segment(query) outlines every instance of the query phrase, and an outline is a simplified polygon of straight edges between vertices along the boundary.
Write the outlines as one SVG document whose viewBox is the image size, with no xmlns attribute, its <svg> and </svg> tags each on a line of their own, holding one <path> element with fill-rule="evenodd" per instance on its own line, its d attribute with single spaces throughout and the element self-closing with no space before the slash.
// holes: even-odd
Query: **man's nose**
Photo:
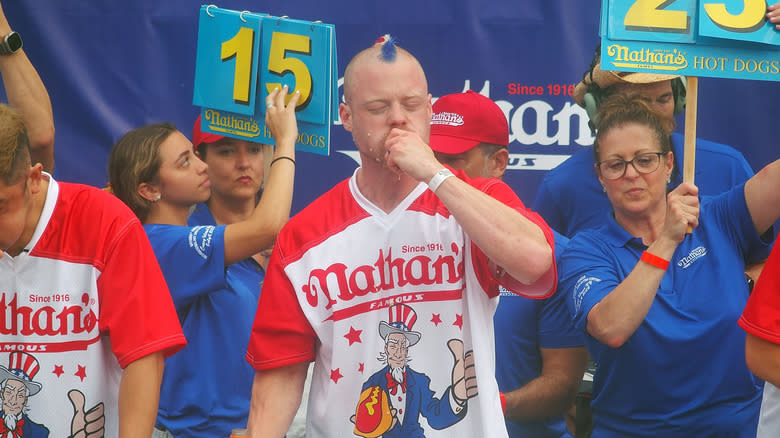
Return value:
<svg viewBox="0 0 780 438">
<path fill-rule="evenodd" d="M 396 127 L 405 126 L 407 119 L 407 115 L 405 110 L 399 102 L 394 102 L 390 105 L 389 116 L 389 122 L 391 127 Z"/>
</svg>

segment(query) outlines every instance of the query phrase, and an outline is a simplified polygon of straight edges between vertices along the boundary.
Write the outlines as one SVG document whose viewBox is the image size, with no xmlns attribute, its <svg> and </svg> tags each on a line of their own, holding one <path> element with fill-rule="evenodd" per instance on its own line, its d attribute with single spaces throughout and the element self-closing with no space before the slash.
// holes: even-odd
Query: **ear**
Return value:
<svg viewBox="0 0 780 438">
<path fill-rule="evenodd" d="M 351 110 L 348 105 L 344 103 L 340 103 L 339 108 L 339 115 L 341 120 L 344 127 L 348 132 L 352 132 L 353 127 L 352 126 L 351 114 Z"/>
<path fill-rule="evenodd" d="M 140 196 L 148 201 L 153 203 L 160 199 L 160 192 L 158 188 L 154 185 L 149 183 L 141 183 L 138 187 L 137 192 Z"/>
<path fill-rule="evenodd" d="M 37 163 L 31 167 L 28 175 L 29 181 L 28 186 L 32 194 L 38 193 L 41 189 L 43 177 L 42 172 L 42 163 Z"/>
<path fill-rule="evenodd" d="M 674 153 L 670 150 L 666 156 L 666 157 L 664 165 L 666 173 L 667 179 L 671 178 L 671 176 L 673 172 L 675 164 Z M 681 173 L 679 174 L 682 174 L 682 170 L 680 171 Z"/>
<path fill-rule="evenodd" d="M 606 187 L 605 180 L 602 176 L 600 170 L 600 169 L 597 163 L 593 163 L 595 173 L 602 188 Z"/>
<path fill-rule="evenodd" d="M 489 158 L 489 170 L 490 176 L 495 178 L 502 179 L 507 167 L 508 163 L 508 158 L 509 154 L 507 148 L 501 148 L 492 154 Z"/>
</svg>

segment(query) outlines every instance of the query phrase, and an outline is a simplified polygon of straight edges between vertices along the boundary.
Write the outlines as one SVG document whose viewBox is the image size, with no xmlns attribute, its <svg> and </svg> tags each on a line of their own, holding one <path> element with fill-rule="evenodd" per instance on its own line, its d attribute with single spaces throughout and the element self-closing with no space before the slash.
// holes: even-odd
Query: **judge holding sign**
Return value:
<svg viewBox="0 0 780 438">
<path fill-rule="evenodd" d="M 749 295 L 743 275 L 747 254 L 767 250 L 764 235 L 780 214 L 780 160 L 773 162 L 749 180 L 718 196 L 699 198 L 697 186 L 684 182 L 667 194 L 667 182 L 672 173 L 674 158 L 667 133 L 673 120 L 659 117 L 639 96 L 618 95 L 601 106 L 594 149 L 596 173 L 614 211 L 599 229 L 582 231 L 572 239 L 560 262 L 562 292 L 571 294 L 570 304 L 576 326 L 586 333 L 586 346 L 599 365 L 594 378 L 593 402 L 594 420 L 593 437 L 616 436 L 702 436 L 755 437 L 761 397 L 761 383 L 747 369 L 743 356 L 745 337 L 736 323 Z"/>
</svg>

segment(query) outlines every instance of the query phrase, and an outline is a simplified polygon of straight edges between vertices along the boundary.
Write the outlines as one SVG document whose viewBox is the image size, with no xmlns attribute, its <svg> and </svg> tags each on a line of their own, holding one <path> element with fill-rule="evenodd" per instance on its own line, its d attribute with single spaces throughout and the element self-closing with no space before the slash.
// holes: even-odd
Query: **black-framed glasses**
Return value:
<svg viewBox="0 0 780 438">
<path fill-rule="evenodd" d="M 628 164 L 631 164 L 638 173 L 645 174 L 651 173 L 657 170 L 659 166 L 661 156 L 666 155 L 666 152 L 648 152 L 639 154 L 629 161 L 621 159 L 611 159 L 598 162 L 597 165 L 603 177 L 609 180 L 621 178 L 625 174 Z"/>
</svg>

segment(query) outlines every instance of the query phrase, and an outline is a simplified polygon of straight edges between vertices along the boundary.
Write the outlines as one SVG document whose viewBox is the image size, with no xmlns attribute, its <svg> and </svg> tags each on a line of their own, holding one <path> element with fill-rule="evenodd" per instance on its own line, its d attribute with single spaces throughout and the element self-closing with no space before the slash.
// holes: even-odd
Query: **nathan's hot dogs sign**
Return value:
<svg viewBox="0 0 780 438">
<path fill-rule="evenodd" d="M 780 81 L 780 33 L 766 20 L 767 0 L 603 0 L 601 20 L 602 52 L 602 70 L 643 71 L 693 76 Z"/>
<path fill-rule="evenodd" d="M 608 70 L 663 73 L 687 76 L 687 95 L 686 100 L 683 181 L 694 183 L 698 76 L 780 81 L 780 33 L 765 19 L 768 6 L 766 0 L 603 0 L 600 28 L 601 40 L 601 69 Z"/>
<path fill-rule="evenodd" d="M 193 104 L 201 107 L 202 129 L 207 132 L 267 144 L 274 144 L 274 140 L 264 122 L 265 112 L 265 97 L 272 91 L 285 85 L 289 87 L 288 101 L 294 91 L 300 91 L 301 95 L 296 110 L 299 134 L 295 145 L 298 150 L 328 155 L 330 142 L 330 125 L 337 113 L 337 73 L 335 32 L 334 25 L 249 12 L 221 9 L 214 5 L 203 5 L 200 10 L 194 88 Z"/>
</svg>

